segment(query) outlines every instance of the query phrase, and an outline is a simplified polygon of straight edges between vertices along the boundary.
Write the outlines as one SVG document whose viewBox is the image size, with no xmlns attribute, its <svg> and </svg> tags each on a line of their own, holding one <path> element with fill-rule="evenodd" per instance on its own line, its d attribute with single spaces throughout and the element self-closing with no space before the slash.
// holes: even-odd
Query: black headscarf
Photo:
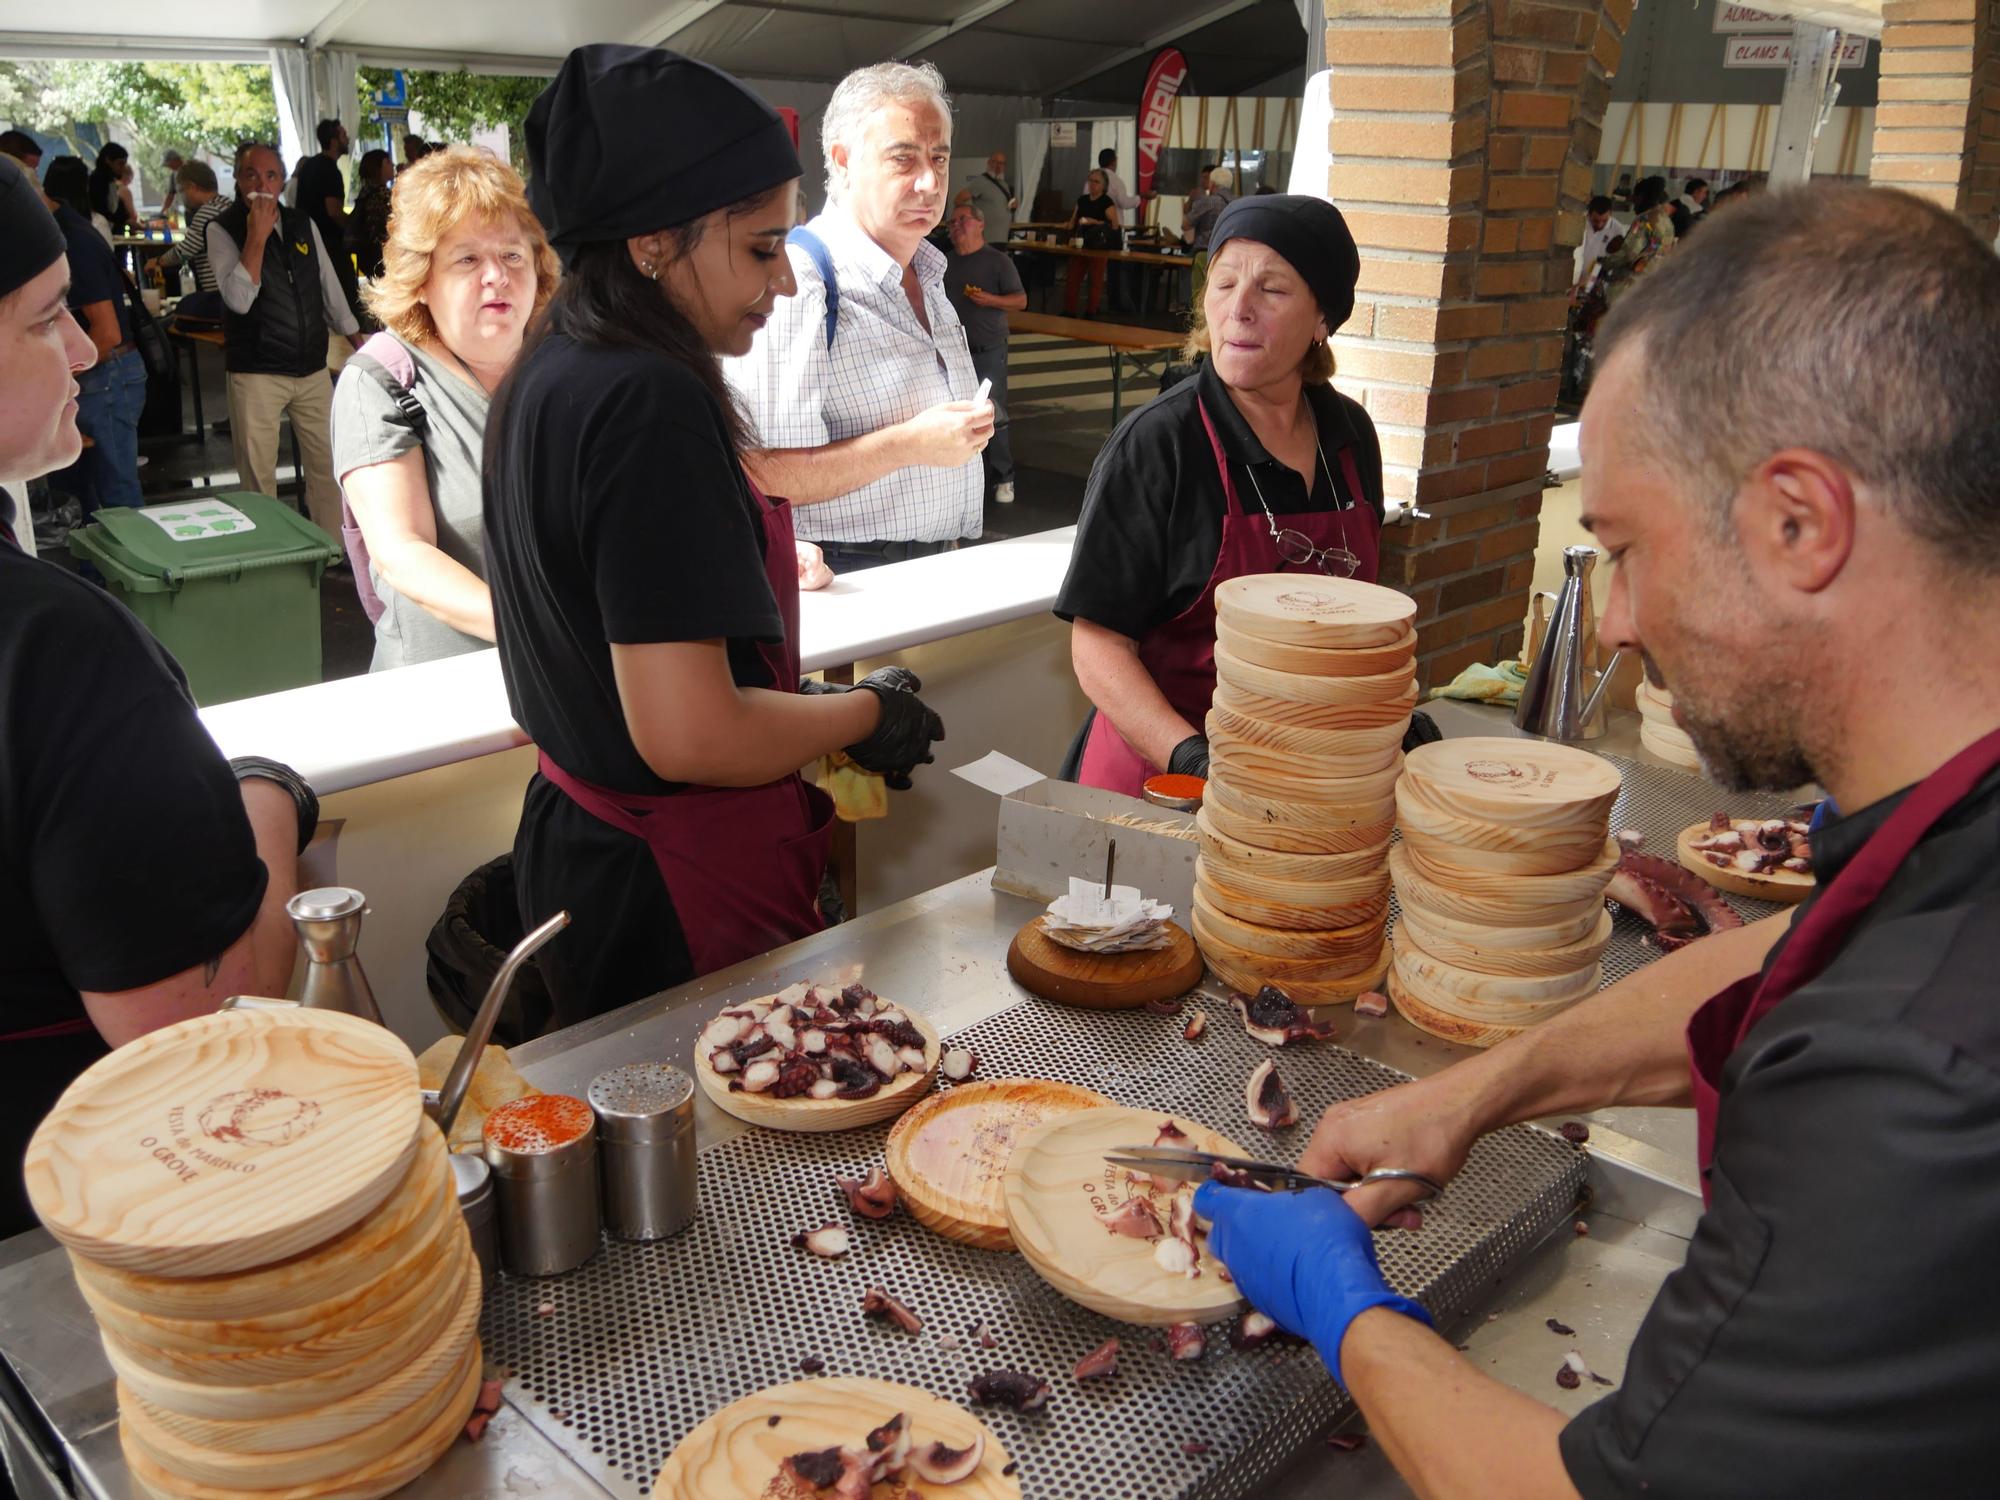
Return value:
<svg viewBox="0 0 2000 1500">
<path fill-rule="evenodd" d="M 66 257 L 66 241 L 29 173 L 10 157 L 0 157 L 0 297 L 6 297 Z"/>
<path fill-rule="evenodd" d="M 1331 203 L 1313 196 L 1271 194 L 1239 198 L 1230 203 L 1217 219 L 1209 240 L 1211 263 L 1230 239 L 1242 238 L 1269 246 L 1291 264 L 1314 294 L 1329 332 L 1341 326 L 1353 312 L 1359 269 L 1358 248 L 1341 214 Z"/>
<path fill-rule="evenodd" d="M 553 83 L 532 105 L 525 124 L 530 167 L 529 199 L 553 246 L 565 256 L 582 243 L 622 239 L 677 226 L 796 178 L 801 168 L 787 126 L 771 107 L 726 72 L 670 51 L 617 44 L 592 44 L 572 50 Z"/>
</svg>

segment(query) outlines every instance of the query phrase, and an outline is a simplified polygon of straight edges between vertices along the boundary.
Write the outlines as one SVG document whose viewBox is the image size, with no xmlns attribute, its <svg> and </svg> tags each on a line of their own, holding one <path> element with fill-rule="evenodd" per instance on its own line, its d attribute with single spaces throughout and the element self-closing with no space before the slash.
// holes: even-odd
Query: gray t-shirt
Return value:
<svg viewBox="0 0 2000 1500">
<path fill-rule="evenodd" d="M 482 451 L 490 399 L 484 389 L 416 346 L 404 343 L 414 360 L 417 375 L 411 392 L 424 414 L 422 430 L 396 401 L 396 382 L 378 361 L 358 353 L 343 368 L 333 399 L 332 433 L 335 474 L 342 482 L 355 469 L 391 461 L 414 448 L 422 448 L 439 550 L 483 580 L 486 576 L 481 487 Z M 376 624 L 376 644 L 370 671 L 379 671 L 485 649 L 490 643 L 456 630 L 389 586 L 371 560 L 370 580 L 385 609 Z"/>
<path fill-rule="evenodd" d="M 1009 185 L 982 171 L 968 178 L 963 185 L 970 190 L 984 217 L 985 237 L 989 244 L 1003 244 L 1009 239 L 1014 213 L 1009 201 L 1014 195 Z"/>
<path fill-rule="evenodd" d="M 977 304 L 965 295 L 968 284 L 997 295 L 1015 295 L 1024 290 L 1012 258 L 989 245 L 963 256 L 953 251 L 948 253 L 944 281 L 945 292 L 964 326 L 969 348 L 976 353 L 1004 346 L 1008 338 L 1007 311 Z"/>
</svg>

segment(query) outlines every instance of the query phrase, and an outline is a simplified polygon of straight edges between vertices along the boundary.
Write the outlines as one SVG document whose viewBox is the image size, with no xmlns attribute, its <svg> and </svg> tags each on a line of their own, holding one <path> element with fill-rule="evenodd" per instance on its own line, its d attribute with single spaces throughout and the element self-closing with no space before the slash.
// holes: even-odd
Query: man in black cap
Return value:
<svg viewBox="0 0 2000 1500">
<path fill-rule="evenodd" d="M 0 1160 L 18 1163 L 29 1135 L 68 1082 L 106 1050 L 160 1026 L 211 1010 L 232 994 L 285 994 L 296 940 L 284 904 L 297 887 L 296 860 L 318 819 L 311 791 L 295 773 L 273 762 L 225 762 L 198 717 L 178 666 L 123 606 L 73 573 L 29 557 L 15 545 L 7 506 L 0 505 L 0 778 L 0 1072 Z M 75 421 L 76 377 L 96 360 L 94 347 L 66 306 L 69 276 L 65 240 L 31 181 L 10 161 L 0 161 L 0 484 L 18 483 L 72 463 L 82 447 Z M 18 1172 L 0 1172 L 0 1238 L 33 1226 Z"/>
</svg>

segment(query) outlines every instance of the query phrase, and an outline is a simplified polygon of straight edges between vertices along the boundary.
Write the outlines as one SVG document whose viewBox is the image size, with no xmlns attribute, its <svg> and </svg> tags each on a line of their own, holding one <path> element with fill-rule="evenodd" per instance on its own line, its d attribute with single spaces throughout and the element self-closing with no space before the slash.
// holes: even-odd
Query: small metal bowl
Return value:
<svg viewBox="0 0 2000 1500">
<path fill-rule="evenodd" d="M 1193 813 L 1201 807 L 1205 789 L 1205 778 L 1181 774 L 1161 774 L 1148 778 L 1142 785 L 1142 797 L 1151 804 L 1181 812 Z"/>
</svg>

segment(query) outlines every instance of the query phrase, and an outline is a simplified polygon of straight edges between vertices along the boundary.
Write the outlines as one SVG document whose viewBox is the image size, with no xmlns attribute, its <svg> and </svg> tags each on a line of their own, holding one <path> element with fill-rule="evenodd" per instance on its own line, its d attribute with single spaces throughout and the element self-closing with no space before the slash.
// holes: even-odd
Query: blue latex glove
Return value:
<svg viewBox="0 0 2000 1500">
<path fill-rule="evenodd" d="M 1311 1340 L 1336 1381 L 1343 1381 L 1338 1354 L 1347 1329 L 1362 1312 L 1381 1305 L 1430 1325 L 1430 1316 L 1420 1305 L 1390 1290 L 1379 1270 L 1371 1231 L 1334 1191 L 1322 1188 L 1299 1192 L 1269 1193 L 1206 1182 L 1196 1191 L 1194 1211 L 1212 1224 L 1207 1247 L 1222 1261 L 1250 1303 L 1291 1333 Z"/>
</svg>

